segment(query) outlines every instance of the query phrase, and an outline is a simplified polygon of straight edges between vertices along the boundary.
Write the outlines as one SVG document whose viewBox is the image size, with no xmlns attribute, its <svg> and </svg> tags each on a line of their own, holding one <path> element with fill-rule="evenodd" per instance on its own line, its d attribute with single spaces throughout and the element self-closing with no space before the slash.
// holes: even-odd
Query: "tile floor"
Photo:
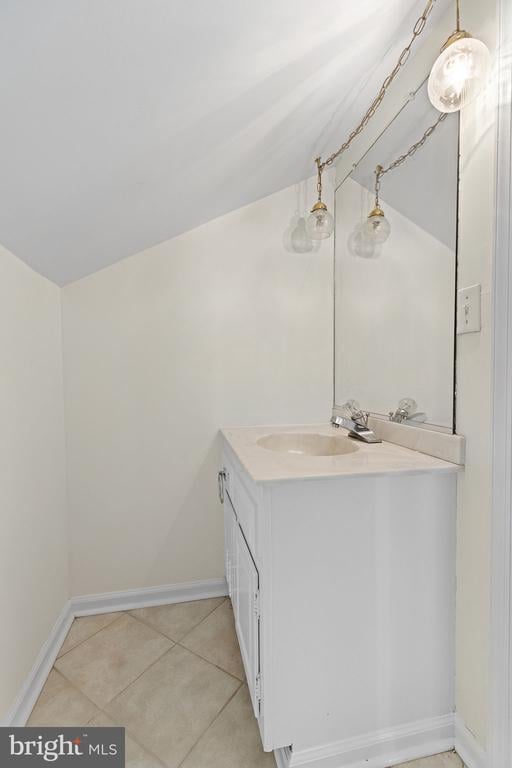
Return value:
<svg viewBox="0 0 512 768">
<path fill-rule="evenodd" d="M 235 633 L 230 601 L 221 597 L 193 602 L 79 618 L 74 621 L 27 725 L 86 726 L 123 725 L 126 729 L 126 768 L 275 768 L 273 756 L 262 751 L 257 725 L 253 716 Z M 401 768 L 462 768 L 462 763 L 453 752 L 404 764 Z"/>
</svg>

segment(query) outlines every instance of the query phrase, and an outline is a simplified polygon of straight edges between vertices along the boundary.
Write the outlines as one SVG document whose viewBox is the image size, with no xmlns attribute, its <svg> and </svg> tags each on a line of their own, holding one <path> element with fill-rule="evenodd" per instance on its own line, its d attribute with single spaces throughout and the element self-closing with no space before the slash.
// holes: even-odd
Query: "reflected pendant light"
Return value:
<svg viewBox="0 0 512 768">
<path fill-rule="evenodd" d="M 426 129 L 421 138 L 409 147 L 408 151 L 398 157 L 385 168 L 379 164 L 375 170 L 375 185 L 374 189 L 375 201 L 374 208 L 372 209 L 363 225 L 362 231 L 365 238 L 373 245 L 379 245 L 385 242 L 389 238 L 391 230 L 390 224 L 383 211 L 380 204 L 380 196 L 381 180 L 384 175 L 399 167 L 411 157 L 423 146 L 436 130 L 440 124 L 448 117 L 447 113 L 441 112 L 438 116 L 436 122 Z"/>
<path fill-rule="evenodd" d="M 444 45 L 439 56 L 433 66 L 428 81 L 428 94 L 431 102 L 435 108 L 442 112 L 447 113 L 459 111 L 476 98 L 483 88 L 488 77 L 490 66 L 490 53 L 485 44 L 460 27 L 460 11 L 459 0 L 456 0 L 457 28 L 448 39 Z"/>
<path fill-rule="evenodd" d="M 311 210 L 306 222 L 306 233 L 313 241 L 319 241 L 330 237 L 334 229 L 334 220 L 321 198 L 322 184 L 322 173 L 327 167 L 331 167 L 337 159 L 350 147 L 352 143 L 362 132 L 376 113 L 383 101 L 392 83 L 409 59 L 412 48 L 418 38 L 422 35 L 436 0 L 427 0 L 422 13 L 414 25 L 410 39 L 398 58 L 393 69 L 384 80 L 378 92 L 358 124 L 350 133 L 341 146 L 322 162 L 320 157 L 316 159 L 318 175 L 318 199 Z"/>
<path fill-rule="evenodd" d="M 322 172 L 321 159 L 316 157 L 317 171 L 317 182 L 318 200 L 313 206 L 309 215 L 306 221 L 306 231 L 309 238 L 313 240 L 322 240 L 330 237 L 334 228 L 334 221 L 333 217 L 328 210 L 326 205 L 322 200 Z"/>
<path fill-rule="evenodd" d="M 389 222 L 380 206 L 375 206 L 368 216 L 364 228 L 365 233 L 370 242 L 377 244 L 382 244 L 388 239 L 391 230 Z"/>
<path fill-rule="evenodd" d="M 313 251 L 314 245 L 306 230 L 306 222 L 303 216 L 300 216 L 291 234 L 291 243 L 293 251 L 297 253 L 307 253 Z"/>
<path fill-rule="evenodd" d="M 389 222 L 380 206 L 379 194 L 380 188 L 380 180 L 384 170 L 382 166 L 378 165 L 375 172 L 375 206 L 369 214 L 364 225 L 364 233 L 370 242 L 377 244 L 382 244 L 388 239 L 391 230 Z"/>
</svg>

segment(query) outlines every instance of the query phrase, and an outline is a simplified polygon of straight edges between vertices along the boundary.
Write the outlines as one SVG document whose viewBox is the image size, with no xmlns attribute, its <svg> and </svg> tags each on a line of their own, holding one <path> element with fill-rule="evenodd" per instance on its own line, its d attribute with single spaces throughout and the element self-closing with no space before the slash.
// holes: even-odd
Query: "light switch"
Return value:
<svg viewBox="0 0 512 768">
<path fill-rule="evenodd" d="M 457 334 L 463 334 L 481 331 L 481 285 L 477 284 L 466 288 L 462 288 L 457 291 Z"/>
</svg>

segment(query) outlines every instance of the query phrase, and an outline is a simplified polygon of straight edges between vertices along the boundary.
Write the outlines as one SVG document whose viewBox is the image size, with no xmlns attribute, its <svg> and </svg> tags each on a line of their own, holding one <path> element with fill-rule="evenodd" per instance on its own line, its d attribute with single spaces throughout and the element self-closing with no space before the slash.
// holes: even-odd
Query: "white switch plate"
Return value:
<svg viewBox="0 0 512 768">
<path fill-rule="evenodd" d="M 477 284 L 469 287 L 459 289 L 457 292 L 457 334 L 461 334 L 477 332 L 481 331 L 481 285 Z"/>
</svg>

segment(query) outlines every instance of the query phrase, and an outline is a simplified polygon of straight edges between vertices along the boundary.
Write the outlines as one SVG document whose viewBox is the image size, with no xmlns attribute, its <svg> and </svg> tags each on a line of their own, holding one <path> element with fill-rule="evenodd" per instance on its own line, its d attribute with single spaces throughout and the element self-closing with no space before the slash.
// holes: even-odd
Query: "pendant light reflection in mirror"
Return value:
<svg viewBox="0 0 512 768">
<path fill-rule="evenodd" d="M 426 129 L 420 139 L 410 146 L 408 150 L 399 156 L 386 167 L 379 164 L 375 169 L 374 200 L 374 206 L 363 225 L 357 225 L 354 231 L 359 233 L 358 240 L 348 245 L 353 255 L 358 256 L 362 255 L 366 258 L 380 255 L 380 251 L 377 247 L 385 243 L 391 234 L 391 226 L 381 206 L 380 195 L 382 178 L 388 173 L 400 167 L 422 147 L 446 118 L 449 113 L 440 113 L 436 121 Z"/>
</svg>

